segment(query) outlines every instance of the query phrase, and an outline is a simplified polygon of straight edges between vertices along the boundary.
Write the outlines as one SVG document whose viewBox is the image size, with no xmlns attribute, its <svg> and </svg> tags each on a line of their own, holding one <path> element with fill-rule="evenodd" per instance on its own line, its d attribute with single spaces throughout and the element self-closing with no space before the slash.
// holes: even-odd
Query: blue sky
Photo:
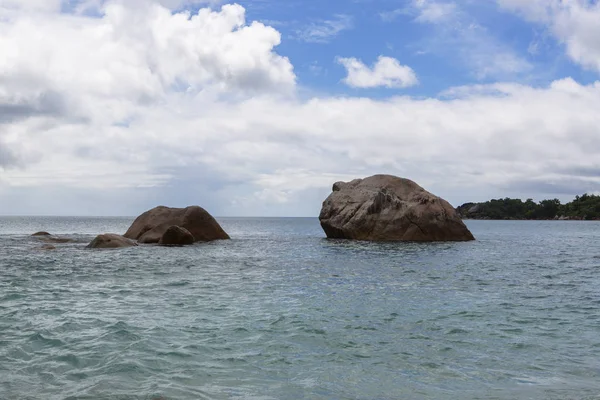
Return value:
<svg viewBox="0 0 600 400">
<path fill-rule="evenodd" d="M 133 215 L 159 204 L 178 206 L 201 204 L 217 215 L 315 216 L 334 182 L 384 172 L 409 178 L 454 204 L 500 197 L 572 199 L 576 194 L 600 192 L 600 7 L 596 0 L 410 0 L 298 1 L 247 0 L 236 3 L 214 0 L 0 0 L 0 173 L 0 214 L 91 215 Z"/>
<path fill-rule="evenodd" d="M 382 96 L 404 95 L 419 96 L 435 96 L 452 86 L 492 83 L 499 81 L 517 82 L 542 87 L 559 78 L 570 76 L 582 83 L 590 83 L 597 79 L 597 72 L 584 69 L 567 57 L 561 43 L 549 35 L 543 25 L 532 23 L 505 9 L 493 1 L 438 1 L 434 3 L 448 5 L 448 14 L 430 20 L 421 18 L 423 11 L 414 0 L 300 1 L 250 1 L 238 2 L 246 8 L 248 20 L 264 21 L 282 33 L 282 43 L 276 50 L 292 61 L 301 84 L 313 90 L 343 95 Z M 387 89 L 363 90 L 352 89 L 342 83 L 347 71 L 336 61 L 336 57 L 357 57 L 370 66 L 381 55 L 393 57 L 414 69 L 420 78 L 420 84 L 414 87 L 392 90 Z M 497 65 L 493 57 L 499 54 L 510 58 L 518 65 L 510 66 Z M 424 2 L 424 8 L 435 2 Z"/>
</svg>

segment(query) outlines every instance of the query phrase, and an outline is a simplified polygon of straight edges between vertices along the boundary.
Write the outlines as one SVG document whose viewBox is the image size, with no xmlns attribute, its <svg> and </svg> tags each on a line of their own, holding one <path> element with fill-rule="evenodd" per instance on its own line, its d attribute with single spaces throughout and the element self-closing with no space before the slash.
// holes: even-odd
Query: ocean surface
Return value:
<svg viewBox="0 0 600 400">
<path fill-rule="evenodd" d="M 165 399 L 600 399 L 600 222 L 466 221 L 478 241 L 467 243 L 416 244 L 412 243 L 379 244 L 325 239 L 317 219 L 219 218 L 232 240 L 179 248 L 148 246 L 112 251 L 84 250 L 85 245 L 99 232 L 124 233 L 134 218 L 74 218 L 0 217 L 0 399 Z M 41 230 L 76 240 L 72 243 L 56 244 L 57 250 L 39 250 L 44 243 L 29 234 Z"/>
</svg>

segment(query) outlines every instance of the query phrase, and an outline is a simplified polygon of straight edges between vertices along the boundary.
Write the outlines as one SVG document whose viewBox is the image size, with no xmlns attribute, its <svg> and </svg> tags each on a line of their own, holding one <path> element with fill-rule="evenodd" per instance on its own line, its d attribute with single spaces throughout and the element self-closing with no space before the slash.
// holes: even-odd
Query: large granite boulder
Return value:
<svg viewBox="0 0 600 400">
<path fill-rule="evenodd" d="M 197 206 L 193 206 L 185 208 L 172 208 L 160 206 L 143 213 L 135 220 L 124 236 L 131 239 L 137 240 L 141 243 L 158 243 L 167 230 L 172 226 L 178 226 L 186 229 L 194 236 L 194 242 L 202 242 L 223 239 L 230 239 L 229 235 L 224 231 L 218 223 L 207 211 L 202 208 Z"/>
<path fill-rule="evenodd" d="M 131 240 L 120 235 L 114 234 L 105 234 L 97 236 L 87 247 L 91 249 L 114 249 L 131 247 L 139 245 L 135 241 Z"/>
<path fill-rule="evenodd" d="M 179 246 L 190 245 L 195 242 L 194 236 L 186 229 L 179 226 L 170 226 L 165 232 L 162 236 L 159 241 L 159 245 L 168 246 Z"/>
<path fill-rule="evenodd" d="M 363 179 L 357 179 L 347 183 L 339 181 L 333 185 L 333 193 L 324 201 L 319 220 L 328 238 L 334 238 L 379 241 L 465 241 L 475 239 L 452 206 L 446 201 L 428 192 L 411 180 L 388 175 L 376 175 Z"/>
</svg>

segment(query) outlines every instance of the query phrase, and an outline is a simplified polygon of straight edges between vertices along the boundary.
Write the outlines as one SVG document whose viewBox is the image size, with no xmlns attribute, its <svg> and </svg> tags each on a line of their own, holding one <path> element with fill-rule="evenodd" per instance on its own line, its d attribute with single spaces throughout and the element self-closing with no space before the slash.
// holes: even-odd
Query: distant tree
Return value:
<svg viewBox="0 0 600 400">
<path fill-rule="evenodd" d="M 558 216 L 563 216 L 576 219 L 600 219 L 600 196 L 596 195 L 585 194 L 577 195 L 574 200 L 563 205 L 558 199 L 543 200 L 536 204 L 532 199 L 528 199 L 524 202 L 519 199 L 512 199 L 508 198 L 500 199 L 495 199 L 482 203 L 466 203 L 459 207 L 457 209 L 462 216 L 467 218 L 484 219 L 552 219 Z"/>
<path fill-rule="evenodd" d="M 560 200 L 556 199 L 552 200 L 542 200 L 539 204 L 536 214 L 537 219 L 552 219 L 557 216 L 561 206 Z"/>
</svg>

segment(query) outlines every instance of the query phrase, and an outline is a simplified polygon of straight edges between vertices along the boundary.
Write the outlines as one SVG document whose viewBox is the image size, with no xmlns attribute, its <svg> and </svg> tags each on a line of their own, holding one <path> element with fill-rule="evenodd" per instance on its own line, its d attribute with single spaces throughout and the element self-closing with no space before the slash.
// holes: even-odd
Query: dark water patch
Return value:
<svg viewBox="0 0 600 400">
<path fill-rule="evenodd" d="M 47 337 L 38 332 L 33 334 L 28 337 L 28 344 L 35 349 L 39 349 L 47 347 L 56 348 L 64 346 L 66 344 L 62 340 L 55 338 Z"/>
<path fill-rule="evenodd" d="M 191 284 L 191 282 L 187 280 L 180 280 L 182 281 L 169 282 L 164 285 L 167 287 L 181 287 L 186 286 Z"/>
<path fill-rule="evenodd" d="M 459 328 L 453 328 L 446 332 L 447 335 L 460 335 L 467 334 L 470 332 L 466 330 Z"/>
</svg>

